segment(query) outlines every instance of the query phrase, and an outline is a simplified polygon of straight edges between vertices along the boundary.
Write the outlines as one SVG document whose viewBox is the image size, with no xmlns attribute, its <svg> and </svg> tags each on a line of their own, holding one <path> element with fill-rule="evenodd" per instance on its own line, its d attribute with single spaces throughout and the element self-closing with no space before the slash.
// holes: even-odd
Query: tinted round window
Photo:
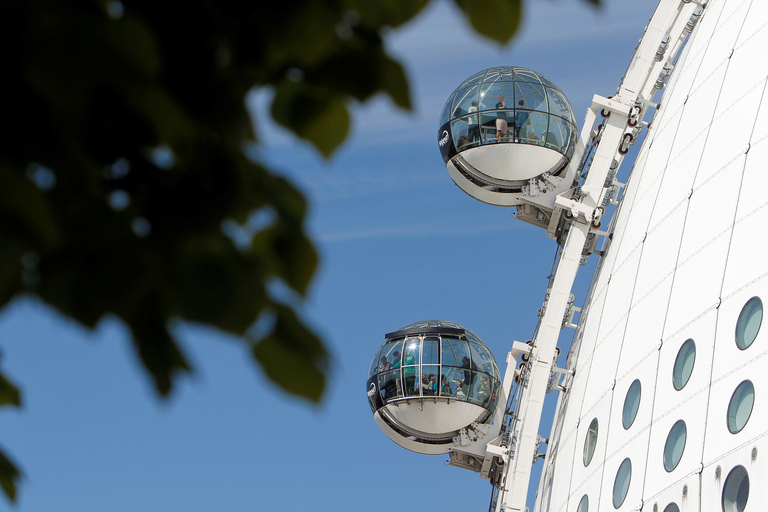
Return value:
<svg viewBox="0 0 768 512">
<path fill-rule="evenodd" d="M 737 345 L 739 349 L 743 350 L 749 347 L 754 341 L 759 331 L 762 319 L 763 311 L 762 303 L 759 297 L 753 297 L 744 306 L 739 316 L 737 323 L 735 336 Z"/>
<path fill-rule="evenodd" d="M 676 390 L 681 390 L 687 383 L 692 373 L 695 361 L 696 351 L 695 344 L 692 339 L 688 339 L 681 347 L 678 353 L 674 364 L 673 375 L 673 385 Z"/>
<path fill-rule="evenodd" d="M 674 503 L 670 503 L 664 510 L 663 512 L 680 512 L 680 510 L 678 506 Z"/>
<path fill-rule="evenodd" d="M 589 465 L 591 461 L 595 451 L 598 432 L 598 422 L 595 417 L 590 424 L 585 440 L 584 448 L 583 453 L 583 462 L 585 467 Z"/>
<path fill-rule="evenodd" d="M 722 508 L 723 512 L 744 512 L 749 494 L 749 478 L 746 469 L 742 466 L 737 466 L 731 470 L 727 477 L 722 492 Z"/>
<path fill-rule="evenodd" d="M 750 418 L 754 403 L 754 387 L 750 380 L 745 380 L 737 387 L 732 396 L 729 403 L 727 421 L 729 431 L 734 434 L 740 432 L 744 427 Z"/>
<path fill-rule="evenodd" d="M 585 494 L 580 501 L 577 509 L 576 512 L 588 512 L 589 504 L 588 496 Z"/>
<path fill-rule="evenodd" d="M 673 471 L 677 466 L 680 461 L 683 454 L 686 442 L 687 434 L 686 426 L 683 420 L 678 420 L 673 426 L 669 433 L 665 444 L 663 458 L 664 467 L 667 472 Z"/>
<path fill-rule="evenodd" d="M 635 420 L 639 406 L 641 394 L 641 386 L 640 381 L 636 379 L 630 386 L 626 396 L 623 408 L 623 426 L 625 429 L 629 429 Z"/>
<path fill-rule="evenodd" d="M 622 505 L 627 495 L 631 478 L 631 462 L 629 458 L 625 458 L 620 466 L 616 476 L 613 488 L 613 506 L 617 509 Z"/>
</svg>

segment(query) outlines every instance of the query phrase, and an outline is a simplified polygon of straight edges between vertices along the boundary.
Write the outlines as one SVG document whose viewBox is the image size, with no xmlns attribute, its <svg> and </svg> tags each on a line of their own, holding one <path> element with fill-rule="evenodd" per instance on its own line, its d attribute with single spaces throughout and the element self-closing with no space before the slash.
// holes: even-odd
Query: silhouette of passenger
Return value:
<svg viewBox="0 0 768 512">
<path fill-rule="evenodd" d="M 475 377 L 475 372 L 478 369 L 475 363 L 469 360 L 468 356 L 463 356 L 461 359 L 462 363 L 461 368 L 465 369 L 464 370 L 463 375 L 464 377 L 462 385 L 462 388 L 465 388 L 464 393 L 469 397 L 471 390 Z"/>
<path fill-rule="evenodd" d="M 447 375 L 444 375 L 442 380 L 441 393 L 442 396 L 450 395 L 454 395 L 454 393 L 451 386 L 451 383 Z"/>
<path fill-rule="evenodd" d="M 472 101 L 471 105 L 468 109 L 468 113 L 473 114 L 468 119 L 468 123 L 469 127 L 468 129 L 467 136 L 470 142 L 480 141 L 480 134 L 477 116 L 476 114 L 478 110 L 477 101 Z"/>
<path fill-rule="evenodd" d="M 508 124 L 506 117 L 506 112 L 498 112 L 496 122 L 496 142 L 501 142 L 501 139 L 507 136 Z M 503 97 L 500 93 L 497 97 L 496 109 L 505 109 L 506 107 Z"/>
<path fill-rule="evenodd" d="M 522 126 L 529 118 L 529 113 L 526 111 L 518 110 L 525 108 L 525 103 L 523 99 L 518 100 L 518 109 L 515 114 L 515 138 L 519 140 Z"/>
<path fill-rule="evenodd" d="M 490 383 L 487 375 L 482 375 L 478 384 L 477 391 L 477 396 L 479 401 L 484 405 L 486 405 L 486 403 L 490 397 Z"/>
</svg>

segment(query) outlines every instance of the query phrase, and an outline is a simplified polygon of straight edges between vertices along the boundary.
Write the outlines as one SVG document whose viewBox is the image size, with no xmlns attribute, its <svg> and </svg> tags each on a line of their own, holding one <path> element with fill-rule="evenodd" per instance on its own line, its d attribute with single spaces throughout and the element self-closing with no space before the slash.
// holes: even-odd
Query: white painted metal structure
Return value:
<svg viewBox="0 0 768 512">
<path fill-rule="evenodd" d="M 652 103 L 655 92 L 661 87 L 684 40 L 703 9 L 695 3 L 669 0 L 660 3 L 644 34 L 616 95 L 611 99 L 595 97 L 587 116 L 580 140 L 581 145 L 594 144 L 595 152 L 587 176 L 578 194 L 574 194 L 569 198 L 561 194 L 556 197 L 549 232 L 557 221 L 559 209 L 574 219 L 568 230 L 560 259 L 550 287 L 545 311 L 535 339 L 529 365 L 528 384 L 522 391 L 516 416 L 511 426 L 513 444 L 499 488 L 497 499 L 497 510 L 524 511 L 532 464 L 538 457 L 539 428 L 544 399 L 551 379 L 558 336 L 568 312 L 570 293 L 589 234 L 600 220 L 602 206 L 612 179 L 612 171 L 620 165 L 628 144 L 633 141 L 642 125 L 646 106 Z M 595 134 L 593 127 L 599 111 L 607 118 Z M 570 381 L 566 372 L 566 383 Z"/>
<path fill-rule="evenodd" d="M 768 329 L 760 329 L 768 286 L 768 248 L 760 229 L 768 223 L 768 203 L 761 187 L 768 148 L 768 61 L 763 54 L 768 45 L 768 3 L 758 0 L 660 0 L 614 98 L 594 97 L 566 176 L 576 176 L 588 168 L 584 183 L 568 190 L 532 180 L 516 196 L 519 217 L 543 227 L 563 245 L 535 336 L 529 344 L 514 342 L 502 388 L 512 407 L 500 426 L 498 408 L 491 429 L 463 428 L 448 451 L 453 465 L 478 471 L 496 488 L 493 510 L 524 512 L 531 470 L 540 453 L 539 425 L 545 394 L 554 388 L 560 391 L 534 512 L 587 512 L 620 510 L 753 512 L 761 509 L 766 499 L 768 425 L 761 420 L 768 410 L 768 372 L 760 371 L 768 350 Z M 555 366 L 560 329 L 572 325 L 572 285 L 580 263 L 595 247 L 597 238 L 605 235 L 601 257 L 564 370 Z M 601 231 L 602 216 L 622 185 L 615 181 L 616 169 L 646 123 L 648 106 L 655 114 L 611 225 Z"/>
<path fill-rule="evenodd" d="M 768 330 L 759 328 L 763 313 L 754 297 L 768 299 L 768 264 L 763 229 L 768 222 L 768 202 L 763 191 L 768 143 L 768 110 L 765 95 L 768 73 L 768 3 L 756 0 L 711 0 L 671 74 L 660 107 L 644 141 L 611 230 L 612 239 L 599 266 L 566 366 L 576 372 L 568 392 L 561 396 L 539 488 L 536 511 L 760 511 L 766 506 L 766 486 L 768 379 L 764 357 L 768 352 Z M 750 334 L 757 336 L 746 349 L 736 345 L 746 321 L 751 318 Z M 621 465 L 632 470 L 627 479 L 619 477 Z M 584 456 L 593 450 L 590 461 Z"/>
</svg>

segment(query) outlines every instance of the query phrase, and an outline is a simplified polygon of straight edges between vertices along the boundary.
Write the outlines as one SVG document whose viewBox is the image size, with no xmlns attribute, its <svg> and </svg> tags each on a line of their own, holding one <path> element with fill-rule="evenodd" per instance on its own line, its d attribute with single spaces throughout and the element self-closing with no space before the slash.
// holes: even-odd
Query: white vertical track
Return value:
<svg viewBox="0 0 768 512">
<path fill-rule="evenodd" d="M 554 275 L 545 312 L 530 355 L 530 370 L 528 384 L 523 390 L 516 422 L 512 427 L 514 446 L 514 456 L 504 467 L 496 507 L 497 511 L 524 511 L 533 462 L 538 458 L 537 441 L 545 395 L 555 361 L 556 345 L 568 305 L 568 300 L 579 266 L 582 251 L 590 231 L 596 208 L 601 205 L 605 192 L 605 180 L 615 159 L 619 165 L 624 156 L 618 152 L 625 134 L 631 131 L 628 122 L 632 109 L 639 106 L 644 112 L 645 104 L 652 100 L 656 82 L 665 66 L 671 65 L 688 33 L 685 29 L 695 9 L 704 5 L 706 1 L 661 0 L 631 61 L 618 92 L 612 100 L 595 96 L 581 133 L 580 142 L 585 145 L 593 133 L 593 125 L 600 109 L 611 112 L 602 131 L 592 163 L 578 199 L 557 198 L 556 203 L 573 214 L 574 220 L 569 228 L 563 250 Z M 660 59 L 656 60 L 662 41 L 669 35 L 666 50 Z M 642 122 L 642 111 L 636 121 Z"/>
</svg>

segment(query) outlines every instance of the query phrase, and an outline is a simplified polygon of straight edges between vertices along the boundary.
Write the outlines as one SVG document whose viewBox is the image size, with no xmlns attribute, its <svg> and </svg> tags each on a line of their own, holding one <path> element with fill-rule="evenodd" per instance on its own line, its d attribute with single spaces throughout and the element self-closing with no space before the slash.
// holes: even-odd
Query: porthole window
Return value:
<svg viewBox="0 0 768 512">
<path fill-rule="evenodd" d="M 673 383 L 675 390 L 680 390 L 684 388 L 688 381 L 692 373 L 695 361 L 696 353 L 695 342 L 689 338 L 681 347 L 678 353 L 674 364 L 673 373 Z"/>
<path fill-rule="evenodd" d="M 664 467 L 667 472 L 671 472 L 676 468 L 680 461 L 684 451 L 687 435 L 687 429 L 683 420 L 678 420 L 673 426 L 668 435 L 664 448 L 663 461 Z"/>
<path fill-rule="evenodd" d="M 576 512 L 588 512 L 589 503 L 588 496 L 585 494 L 580 501 L 577 509 Z"/>
<path fill-rule="evenodd" d="M 631 462 L 629 458 L 625 458 L 620 466 L 616 476 L 613 488 L 613 506 L 617 509 L 622 505 L 627 495 L 631 478 Z"/>
<path fill-rule="evenodd" d="M 589 465 L 594 454 L 598 433 L 598 421 L 595 417 L 590 424 L 585 441 L 583 453 L 583 462 L 585 467 Z"/>
<path fill-rule="evenodd" d="M 668 505 L 665 508 L 663 512 L 680 512 L 680 510 L 676 503 L 673 502 Z"/>
<path fill-rule="evenodd" d="M 762 303 L 760 297 L 752 297 L 744 306 L 740 314 L 737 322 L 735 335 L 737 347 L 742 350 L 748 348 L 754 341 L 760 329 L 763 313 Z"/>
<path fill-rule="evenodd" d="M 751 381 L 745 380 L 739 384 L 732 396 L 729 403 L 727 421 L 729 431 L 733 434 L 740 432 L 744 427 L 750 418 L 754 403 L 754 387 Z"/>
<path fill-rule="evenodd" d="M 722 508 L 723 512 L 744 512 L 749 494 L 749 478 L 746 469 L 740 465 L 733 468 L 727 477 L 722 492 Z"/>
<path fill-rule="evenodd" d="M 639 406 L 641 394 L 641 386 L 640 381 L 636 379 L 630 386 L 626 396 L 623 408 L 623 425 L 624 429 L 629 429 L 635 420 Z"/>
</svg>

